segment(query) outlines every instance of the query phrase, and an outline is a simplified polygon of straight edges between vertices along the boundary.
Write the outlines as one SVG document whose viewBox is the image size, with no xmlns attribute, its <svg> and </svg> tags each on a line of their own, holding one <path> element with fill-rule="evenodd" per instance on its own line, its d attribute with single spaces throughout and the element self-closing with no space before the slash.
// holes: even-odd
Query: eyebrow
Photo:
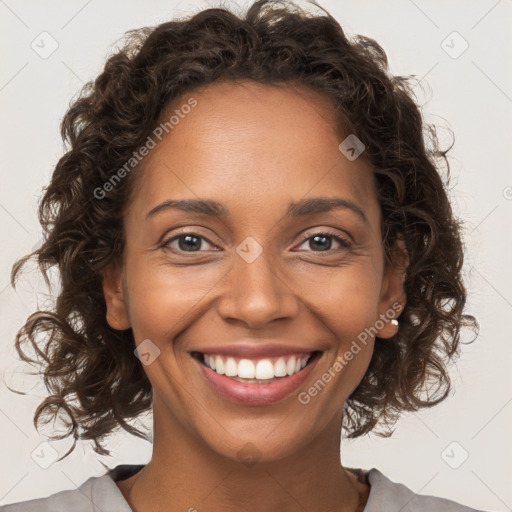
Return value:
<svg viewBox="0 0 512 512">
<path fill-rule="evenodd" d="M 332 210 L 343 209 L 356 213 L 365 224 L 369 225 L 369 222 L 363 210 L 353 202 L 342 198 L 324 197 L 304 199 L 289 203 L 288 208 L 286 213 L 286 217 L 293 218 L 328 212 Z M 217 201 L 202 199 L 186 199 L 182 200 L 167 200 L 152 208 L 146 215 L 146 220 L 160 213 L 172 209 L 177 209 L 185 212 L 202 214 L 214 217 L 218 217 L 229 216 L 229 210 L 223 205 Z"/>
</svg>

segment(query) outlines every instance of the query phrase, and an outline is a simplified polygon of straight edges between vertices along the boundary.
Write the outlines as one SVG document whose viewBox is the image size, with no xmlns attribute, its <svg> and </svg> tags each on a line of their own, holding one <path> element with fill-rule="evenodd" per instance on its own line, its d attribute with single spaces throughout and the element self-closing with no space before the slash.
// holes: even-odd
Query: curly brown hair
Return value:
<svg viewBox="0 0 512 512">
<path fill-rule="evenodd" d="M 409 259 L 404 286 L 407 301 L 400 318 L 399 332 L 392 338 L 376 344 L 367 373 L 344 405 L 343 428 L 350 438 L 373 431 L 382 436 L 389 436 L 400 412 L 432 406 L 445 399 L 451 388 L 447 364 L 459 354 L 461 327 L 479 327 L 473 316 L 462 314 L 467 299 L 461 273 L 463 262 L 462 223 L 454 217 L 447 194 L 449 178 L 448 150 L 440 150 L 435 127 L 424 122 L 413 91 L 413 77 L 390 75 L 385 51 L 372 39 L 359 35 L 347 38 L 341 26 L 326 10 L 316 16 L 291 3 L 270 0 L 259 0 L 241 16 L 222 8 L 210 8 L 183 19 L 127 32 L 123 47 L 109 57 L 100 76 L 86 84 L 62 120 L 61 135 L 70 148 L 59 160 L 38 207 L 45 240 L 40 248 L 18 260 L 12 268 L 11 281 L 14 288 L 19 271 L 34 256 L 48 284 L 47 270 L 58 265 L 61 287 L 53 310 L 39 310 L 30 315 L 16 337 L 16 348 L 23 361 L 40 363 L 49 396 L 35 409 L 34 422 L 37 429 L 42 419 L 67 413 L 67 432 L 54 438 L 74 437 L 73 449 L 78 439 L 93 440 L 96 453 L 110 454 L 101 442 L 118 426 L 139 437 L 148 437 L 129 422 L 151 408 L 152 387 L 135 353 L 132 329 L 117 332 L 106 322 L 106 306 L 102 288 L 102 273 L 110 263 L 122 261 L 124 248 L 123 217 L 137 171 L 137 167 L 99 200 L 98 192 L 142 145 L 167 107 L 184 94 L 214 82 L 248 80 L 268 85 L 293 84 L 310 87 L 332 99 L 341 125 L 362 140 L 366 148 L 362 156 L 374 167 L 382 216 L 382 239 L 387 265 L 393 262 L 391 249 L 398 237 L 404 239 Z M 28 341 L 38 357 L 30 357 L 21 347 Z M 35 338 L 42 332 L 46 341 L 43 348 Z M 440 163 L 446 166 L 446 180 L 441 179 Z"/>
</svg>

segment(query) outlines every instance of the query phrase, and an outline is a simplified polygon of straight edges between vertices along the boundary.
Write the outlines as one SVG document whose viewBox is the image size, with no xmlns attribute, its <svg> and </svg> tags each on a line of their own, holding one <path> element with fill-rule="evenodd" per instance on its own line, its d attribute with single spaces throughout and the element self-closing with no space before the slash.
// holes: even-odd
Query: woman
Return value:
<svg viewBox="0 0 512 512">
<path fill-rule="evenodd" d="M 62 131 L 71 147 L 58 163 L 39 209 L 46 240 L 36 253 L 42 270 L 58 265 L 62 286 L 54 312 L 39 311 L 29 318 L 15 341 L 21 357 L 32 360 L 21 348 L 45 330 L 49 342 L 40 352 L 50 396 L 36 410 L 35 421 L 57 413 L 68 415 L 72 438 L 95 440 L 97 453 L 108 454 L 101 441 L 119 426 L 138 436 L 144 434 L 129 423 L 150 408 L 153 413 L 153 456 L 146 466 L 124 465 L 86 482 L 78 489 L 4 507 L 4 511 L 85 510 L 150 512 L 188 510 L 344 511 L 473 510 L 450 500 L 418 495 L 378 471 L 346 468 L 340 462 L 341 430 L 354 439 L 370 431 L 389 436 L 400 413 L 431 406 L 445 399 L 451 387 L 446 365 L 458 354 L 461 327 L 476 326 L 475 318 L 463 314 L 467 294 L 461 276 L 463 254 L 459 228 L 435 163 L 447 157 L 438 147 L 434 131 L 427 132 L 433 150 L 425 145 L 421 114 L 411 97 L 406 78 L 388 75 L 386 55 L 376 42 L 361 36 L 350 42 L 331 15 L 313 16 L 268 0 L 254 3 L 243 18 L 222 9 L 207 9 L 188 19 L 131 32 L 126 45 L 108 60 L 104 70 L 67 112 Z M 13 283 L 29 255 L 13 266 Z"/>
</svg>

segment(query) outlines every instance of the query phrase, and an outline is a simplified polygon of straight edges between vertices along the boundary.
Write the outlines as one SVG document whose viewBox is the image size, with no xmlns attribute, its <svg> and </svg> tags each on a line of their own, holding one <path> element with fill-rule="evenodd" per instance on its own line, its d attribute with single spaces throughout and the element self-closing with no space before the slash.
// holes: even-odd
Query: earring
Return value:
<svg viewBox="0 0 512 512">
<path fill-rule="evenodd" d="M 398 320 L 394 319 L 393 319 L 388 322 L 384 323 L 383 327 L 380 330 L 378 337 L 385 339 L 390 338 L 396 335 L 398 331 L 399 324 Z"/>
</svg>

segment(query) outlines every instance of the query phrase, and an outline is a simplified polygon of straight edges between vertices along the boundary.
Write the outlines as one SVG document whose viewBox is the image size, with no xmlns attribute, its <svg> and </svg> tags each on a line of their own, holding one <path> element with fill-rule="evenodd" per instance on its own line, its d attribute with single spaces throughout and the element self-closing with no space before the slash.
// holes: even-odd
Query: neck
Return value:
<svg viewBox="0 0 512 512">
<path fill-rule="evenodd" d="M 274 460 L 263 454 L 249 443 L 236 454 L 236 459 L 219 454 L 186 429 L 154 402 L 154 422 L 153 453 L 151 461 L 133 477 L 117 484 L 134 512 L 167 512 L 208 510 L 212 512 L 243 510 L 247 512 L 265 511 L 272 512 L 302 512 L 306 510 L 319 510 L 337 512 L 361 511 L 368 496 L 369 489 L 367 485 L 357 482 L 355 476 L 342 467 L 340 457 L 341 413 L 327 428 L 319 438 L 314 439 L 306 446 L 286 457 Z"/>
</svg>

